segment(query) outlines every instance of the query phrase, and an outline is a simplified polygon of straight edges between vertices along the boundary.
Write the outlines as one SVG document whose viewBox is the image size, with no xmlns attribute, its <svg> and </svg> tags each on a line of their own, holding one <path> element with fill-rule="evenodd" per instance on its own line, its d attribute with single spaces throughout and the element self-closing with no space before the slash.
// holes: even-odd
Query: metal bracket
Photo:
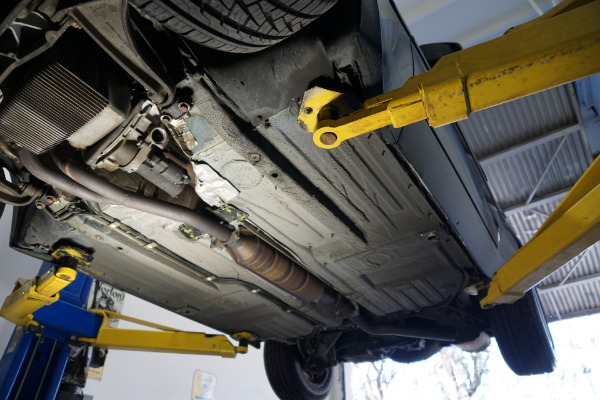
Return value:
<svg viewBox="0 0 600 400">
<path fill-rule="evenodd" d="M 400 88 L 365 101 L 359 110 L 348 114 L 334 104 L 343 94 L 320 88 L 313 88 L 305 93 L 298 120 L 301 126 L 313 134 L 313 141 L 317 146 L 328 149 L 336 147 L 345 140 L 390 125 L 400 127 L 426 119 L 431 126 L 436 127 L 467 118 L 470 113 L 600 72 L 599 56 L 600 50 L 600 0 L 566 0 L 542 16 L 508 31 L 501 37 L 443 57 L 430 71 L 412 77 Z"/>
</svg>

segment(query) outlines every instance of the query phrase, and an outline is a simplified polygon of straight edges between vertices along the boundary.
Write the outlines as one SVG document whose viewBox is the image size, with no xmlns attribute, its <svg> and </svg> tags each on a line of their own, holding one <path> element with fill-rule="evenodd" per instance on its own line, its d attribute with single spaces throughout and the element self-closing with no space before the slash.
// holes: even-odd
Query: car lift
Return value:
<svg viewBox="0 0 600 400">
<path fill-rule="evenodd" d="M 403 87 L 365 101 L 361 109 L 351 112 L 352 96 L 314 87 L 305 93 L 299 119 L 301 126 L 313 133 L 314 144 L 326 149 L 334 148 L 347 139 L 390 125 L 398 127 L 426 119 L 432 127 L 436 127 L 467 118 L 470 113 L 600 72 L 600 0 L 566 0 L 542 16 L 512 29 L 501 37 L 444 57 L 429 71 L 409 79 Z M 18 325 L 0 365 L 0 400 L 18 398 L 31 399 L 36 398 L 53 399 L 56 395 L 68 356 L 70 343 L 85 343 L 104 348 L 159 351 L 232 357 L 248 351 L 248 343 L 256 340 L 247 332 L 232 335 L 241 345 L 233 346 L 225 336 L 184 332 L 102 310 L 83 310 L 92 279 L 75 273 L 77 267 L 83 270 L 92 258 L 80 250 L 64 248 L 54 254 L 60 265 L 43 264 L 41 276 L 29 281 L 18 280 L 14 291 L 4 302 L 0 315 Z M 600 238 L 600 159 L 597 159 L 575 185 L 532 239 L 498 270 L 490 283 L 481 283 L 481 305 L 485 308 L 498 304 L 514 302 L 533 286 Z M 109 328 L 110 318 L 118 318 L 159 329 L 155 331 Z M 39 369 L 33 353 L 40 355 L 41 336 L 55 339 L 52 349 L 38 357 L 46 363 Z M 48 375 L 50 364 L 55 368 Z M 59 347 L 59 358 L 54 354 Z"/>
<path fill-rule="evenodd" d="M 430 71 L 412 77 L 400 88 L 367 100 L 358 111 L 348 112 L 354 99 L 349 95 L 317 87 L 306 91 L 300 110 L 299 124 L 313 134 L 313 142 L 326 150 L 336 147 L 346 140 L 392 124 L 396 128 L 426 119 L 433 128 L 468 118 L 471 112 L 481 110 L 543 90 L 600 72 L 600 0 L 565 0 L 542 16 L 507 31 L 503 36 L 441 58 Z M 485 308 L 518 300 L 529 289 L 600 239 L 600 160 L 596 159 L 532 239 L 498 270 L 490 283 L 481 283 L 480 292 L 485 294 L 479 303 Z"/>
<path fill-rule="evenodd" d="M 0 311 L 0 316 L 18 325 L 0 363 L 0 400 L 15 399 L 55 399 L 68 361 L 71 345 L 90 345 L 102 348 L 207 355 L 217 355 L 227 358 L 234 358 L 238 353 L 245 354 L 248 350 L 248 343 L 256 340 L 250 333 L 242 332 L 231 336 L 240 342 L 236 347 L 223 335 L 208 335 L 203 333 L 187 332 L 129 317 L 106 310 L 84 310 L 93 279 L 82 274 L 76 274 L 76 268 L 83 269 L 92 261 L 92 257 L 83 251 L 72 248 L 61 248 L 52 254 L 60 265 L 44 262 L 39 276 L 29 281 L 19 279 L 12 294 L 7 297 Z M 111 319 L 120 319 L 157 329 L 153 331 L 115 328 L 110 327 Z"/>
</svg>

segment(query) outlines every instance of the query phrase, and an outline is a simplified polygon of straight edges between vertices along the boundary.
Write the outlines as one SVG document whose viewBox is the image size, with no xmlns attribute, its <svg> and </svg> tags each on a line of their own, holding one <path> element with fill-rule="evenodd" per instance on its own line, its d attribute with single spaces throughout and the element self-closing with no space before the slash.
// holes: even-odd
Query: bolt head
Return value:
<svg viewBox="0 0 600 400">
<path fill-rule="evenodd" d="M 338 139 L 336 134 L 332 132 L 325 132 L 320 136 L 320 140 L 322 144 L 327 145 L 332 145 L 337 142 L 337 138 Z"/>
</svg>

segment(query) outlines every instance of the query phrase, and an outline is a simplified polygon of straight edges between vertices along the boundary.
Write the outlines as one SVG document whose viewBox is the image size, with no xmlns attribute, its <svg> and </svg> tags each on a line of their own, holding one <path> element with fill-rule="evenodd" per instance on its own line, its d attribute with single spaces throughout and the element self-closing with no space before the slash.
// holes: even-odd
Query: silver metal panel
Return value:
<svg viewBox="0 0 600 400">
<path fill-rule="evenodd" d="M 554 273 L 538 284 L 541 302 L 546 315 L 550 321 L 586 315 L 600 311 L 600 243 L 597 243 L 567 263 Z M 554 210 L 559 203 L 559 198 L 544 204 L 538 205 L 534 210 L 524 210 L 513 214 L 508 217 L 509 222 L 519 237 L 524 243 L 530 240 L 549 214 Z"/>
<path fill-rule="evenodd" d="M 545 312 L 550 320 L 555 320 L 584 315 L 600 311 L 600 280 L 595 279 L 593 280 L 583 280 L 574 285 L 570 285 L 555 291 L 540 291 L 540 298 Z"/>
</svg>

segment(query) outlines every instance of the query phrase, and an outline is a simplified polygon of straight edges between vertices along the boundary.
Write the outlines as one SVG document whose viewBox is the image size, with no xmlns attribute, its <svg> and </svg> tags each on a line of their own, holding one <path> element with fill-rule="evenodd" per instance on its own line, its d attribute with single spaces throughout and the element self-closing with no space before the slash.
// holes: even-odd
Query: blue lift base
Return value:
<svg viewBox="0 0 600 400">
<path fill-rule="evenodd" d="M 95 337 L 101 324 L 101 318 L 84 309 L 94 279 L 78 273 L 76 280 L 62 290 L 58 301 L 35 312 L 34 319 L 44 327 L 37 332 L 18 327 L 14 331 L 0 363 L 0 400 L 52 400 L 56 399 L 71 350 L 69 343 L 72 337 Z M 53 263 L 44 262 L 38 275 L 41 275 L 54 266 Z"/>
</svg>

